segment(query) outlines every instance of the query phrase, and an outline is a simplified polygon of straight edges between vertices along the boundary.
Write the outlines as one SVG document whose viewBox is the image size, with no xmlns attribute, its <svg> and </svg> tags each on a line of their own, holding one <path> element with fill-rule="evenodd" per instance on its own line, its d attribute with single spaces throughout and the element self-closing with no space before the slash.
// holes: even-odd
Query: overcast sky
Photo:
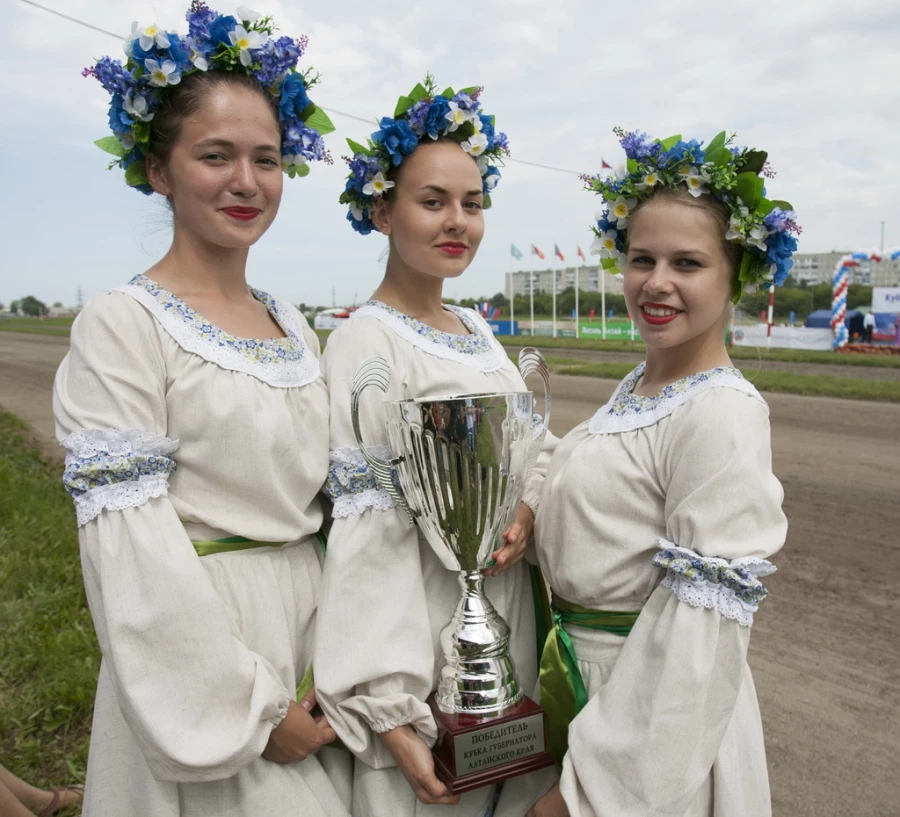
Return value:
<svg viewBox="0 0 900 817">
<path fill-rule="evenodd" d="M 284 34 L 311 38 L 303 66 L 314 65 L 324 76 L 313 97 L 321 106 L 372 119 L 373 126 L 333 114 L 338 131 L 326 139 L 336 158 L 347 153 L 345 137 L 360 140 L 429 69 L 440 86 L 484 85 L 483 105 L 510 138 L 513 157 L 581 172 L 597 172 L 602 158 L 615 166 L 624 158 L 611 128 L 640 129 L 660 138 L 677 133 L 707 141 L 721 130 L 737 131 L 739 143 L 766 149 L 779 176 L 767 186 L 771 196 L 792 201 L 802 225 L 801 252 L 878 247 L 882 220 L 886 221 L 885 246 L 900 245 L 900 142 L 900 5 L 879 0 L 758 2 L 555 0 L 482 0 L 477 3 L 335 0 L 328 2 L 249 0 L 246 5 L 274 16 Z M 106 156 L 91 143 L 105 134 L 108 97 L 96 81 L 80 77 L 80 70 L 102 54 L 121 56 L 121 42 L 14 0 L 6 0 L 4 49 L 0 61 L 0 158 L 4 188 L 0 300 L 4 303 L 31 293 L 47 302 L 74 303 L 79 285 L 87 298 L 144 270 L 165 252 L 171 235 L 162 204 L 125 187 L 121 171 L 106 172 Z M 353 233 L 338 202 L 346 170 L 340 159 L 332 168 L 316 163 L 307 179 L 286 180 L 283 204 L 274 225 L 250 253 L 250 283 L 293 301 L 326 304 L 364 300 L 380 281 L 384 238 Z M 532 241 L 551 259 L 555 241 L 569 260 L 591 243 L 588 229 L 600 200 L 583 190 L 577 176 L 509 162 L 494 196 L 480 253 L 466 274 L 444 290 L 449 297 L 490 295 L 501 289 L 510 263 L 511 242 L 526 254 Z M 134 19 L 184 33 L 186 0 L 39 0 L 42 4 L 110 31 L 127 34 Z M 210 2 L 219 11 L 232 14 L 235 6 Z"/>
</svg>

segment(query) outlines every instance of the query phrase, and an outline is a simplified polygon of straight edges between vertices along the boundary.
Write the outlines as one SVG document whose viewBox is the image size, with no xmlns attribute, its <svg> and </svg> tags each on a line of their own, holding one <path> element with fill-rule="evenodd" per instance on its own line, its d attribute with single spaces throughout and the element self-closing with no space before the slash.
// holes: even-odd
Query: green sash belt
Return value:
<svg viewBox="0 0 900 817">
<path fill-rule="evenodd" d="M 252 540 L 241 536 L 232 536 L 216 540 L 197 540 L 192 543 L 198 555 L 202 557 L 209 555 L 266 547 L 277 548 L 283 546 L 285 542 L 264 542 Z M 324 535 L 317 531 L 316 536 L 324 553 L 326 546 L 326 541 Z"/>
<path fill-rule="evenodd" d="M 571 722 L 587 703 L 588 697 L 577 662 L 574 646 L 564 626 L 571 625 L 612 633 L 624 638 L 629 634 L 638 616 L 638 612 L 616 612 L 586 609 L 553 595 L 552 608 L 554 625 L 547 638 L 541 659 L 540 670 L 540 681 L 541 705 L 547 716 L 547 748 L 560 766 L 568 747 L 568 729 Z"/>
</svg>

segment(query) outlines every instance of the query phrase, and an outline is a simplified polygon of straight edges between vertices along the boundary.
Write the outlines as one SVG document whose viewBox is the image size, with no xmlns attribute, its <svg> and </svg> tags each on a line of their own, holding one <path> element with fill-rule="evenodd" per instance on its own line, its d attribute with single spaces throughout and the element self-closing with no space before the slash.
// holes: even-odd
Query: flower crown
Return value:
<svg viewBox="0 0 900 817">
<path fill-rule="evenodd" d="M 615 131 L 625 151 L 628 163 L 607 174 L 582 177 L 588 189 L 602 195 L 606 207 L 592 229 L 596 236 L 591 252 L 602 256 L 601 267 L 615 274 L 621 272 L 620 262 L 625 251 L 625 235 L 630 217 L 639 201 L 647 199 L 659 188 L 677 190 L 683 184 L 694 198 L 709 193 L 725 204 L 731 217 L 725 239 L 738 242 L 744 250 L 732 287 L 732 299 L 737 302 L 747 284 L 781 285 L 794 263 L 790 257 L 797 248 L 797 241 L 791 234 L 801 233 L 790 203 L 765 198 L 764 178 L 774 177 L 765 152 L 731 145 L 734 135 L 718 134 L 705 149 L 695 140 L 684 142 L 679 134 L 664 140 L 652 140 L 642 132 L 627 133 L 618 127 Z"/>
<path fill-rule="evenodd" d="M 146 194 L 154 192 L 148 182 L 145 161 L 150 151 L 150 123 L 169 89 L 191 74 L 213 70 L 239 72 L 254 78 L 277 99 L 282 137 L 282 167 L 289 177 L 304 176 L 309 172 L 308 160 L 332 161 L 321 137 L 335 129 L 329 117 L 309 99 L 307 92 L 319 79 L 311 70 L 299 74 L 296 66 L 308 43 L 307 38 L 272 37 L 276 27 L 272 19 L 244 7 L 237 8 L 238 17 L 219 15 L 200 0 L 194 0 L 185 17 L 190 27 L 187 38 L 152 25 L 144 27 L 134 22 L 130 38 L 125 42 L 126 64 L 106 56 L 99 59 L 93 67 L 84 69 L 83 76 L 94 76 L 112 96 L 109 112 L 109 125 L 114 134 L 95 141 L 98 147 L 118 158 L 109 165 L 124 168 L 126 183 Z"/>
<path fill-rule="evenodd" d="M 433 140 L 448 138 L 458 141 L 462 149 L 474 157 L 482 177 L 485 209 L 490 207 L 490 194 L 500 179 L 500 172 L 496 165 L 509 152 L 507 135 L 495 131 L 494 117 L 483 114 L 479 101 L 482 87 L 469 87 L 457 92 L 449 87 L 437 95 L 433 78 L 427 74 L 424 84 L 419 84 L 406 96 L 400 96 L 393 116 L 380 119 L 380 129 L 371 135 L 365 146 L 348 139 L 348 144 L 353 153 L 352 158 L 345 158 L 351 170 L 339 203 L 350 205 L 347 218 L 354 230 L 366 236 L 375 228 L 370 216 L 375 200 L 395 184 L 386 177 L 392 167 L 396 167 L 427 137 Z"/>
</svg>

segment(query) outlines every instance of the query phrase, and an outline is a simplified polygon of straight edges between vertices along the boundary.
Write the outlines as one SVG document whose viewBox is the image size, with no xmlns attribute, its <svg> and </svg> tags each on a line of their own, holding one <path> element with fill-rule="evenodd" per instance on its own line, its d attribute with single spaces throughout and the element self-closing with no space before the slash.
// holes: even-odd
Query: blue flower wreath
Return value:
<svg viewBox="0 0 900 817">
<path fill-rule="evenodd" d="M 119 60 L 103 57 L 92 67 L 84 69 L 83 76 L 94 76 L 112 97 L 109 112 L 109 126 L 114 134 L 94 142 L 103 150 L 117 158 L 110 166 L 124 169 L 126 183 L 146 194 L 154 192 L 148 182 L 145 161 L 150 151 L 150 123 L 169 89 L 191 74 L 213 70 L 239 72 L 253 77 L 277 99 L 282 137 L 282 167 L 290 178 L 308 175 L 310 161 L 332 161 L 321 136 L 335 130 L 329 117 L 309 99 L 308 91 L 319 79 L 310 69 L 301 74 L 295 68 L 308 43 L 307 38 L 273 37 L 276 27 L 272 20 L 244 7 L 237 8 L 238 17 L 219 15 L 200 0 L 194 0 L 185 16 L 190 29 L 187 37 L 163 30 L 154 25 L 144 26 L 134 23 L 125 50 L 128 58 L 124 66 Z"/>
<path fill-rule="evenodd" d="M 417 84 L 410 94 L 399 99 L 393 116 L 380 119 L 380 129 L 371 135 L 365 146 L 347 139 L 354 156 L 347 158 L 350 170 L 340 202 L 349 206 L 347 220 L 358 233 L 367 235 L 375 228 L 370 216 L 376 199 L 395 184 L 386 178 L 390 170 L 398 166 L 425 139 L 449 138 L 459 142 L 462 149 L 474 157 L 482 177 L 485 209 L 490 207 L 490 194 L 500 179 L 500 172 L 496 165 L 509 153 L 508 139 L 504 133 L 495 132 L 494 117 L 485 115 L 480 106 L 481 87 L 472 87 L 456 92 L 450 87 L 437 95 L 433 77 L 427 75 L 424 84 Z"/>
<path fill-rule="evenodd" d="M 661 187 L 676 190 L 683 185 L 695 197 L 709 193 L 724 203 L 731 217 L 725 239 L 738 242 L 744 250 L 733 284 L 732 297 L 736 303 L 747 285 L 782 285 L 792 266 L 791 256 L 797 248 L 796 234 L 802 233 L 791 206 L 788 202 L 766 199 L 764 179 L 774 177 L 765 152 L 731 145 L 734 138 L 720 132 L 706 147 L 695 139 L 685 143 L 679 134 L 664 140 L 655 140 L 640 132 L 626 132 L 618 127 L 615 131 L 626 153 L 627 163 L 611 172 L 582 177 L 587 189 L 602 195 L 606 207 L 593 230 L 596 237 L 590 251 L 601 256 L 601 267 L 613 273 L 621 273 L 621 260 L 625 250 L 625 235 L 631 215 L 639 202 L 648 198 Z"/>
</svg>

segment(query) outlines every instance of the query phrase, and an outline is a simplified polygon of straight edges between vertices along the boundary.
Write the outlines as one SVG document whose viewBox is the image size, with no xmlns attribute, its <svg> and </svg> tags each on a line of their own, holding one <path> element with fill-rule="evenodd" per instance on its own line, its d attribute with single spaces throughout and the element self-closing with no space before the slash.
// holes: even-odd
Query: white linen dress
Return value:
<svg viewBox="0 0 900 817">
<path fill-rule="evenodd" d="M 320 603 L 315 656 L 316 682 L 320 700 L 341 740 L 355 754 L 353 809 L 354 817 L 471 817 L 490 813 L 495 792 L 491 785 L 463 794 L 458 806 L 421 805 L 377 734 L 408 724 L 431 746 L 438 732 L 426 700 L 436 685 L 441 656 L 439 634 L 449 621 L 461 596 L 456 573 L 444 567 L 426 540 L 376 484 L 356 445 L 350 414 L 351 383 L 360 361 L 377 354 L 389 361 L 393 374 L 387 394 L 372 386 L 363 393 L 360 410 L 363 437 L 369 449 L 388 455 L 382 402 L 421 396 L 521 391 L 527 386 L 484 320 L 472 310 L 451 307 L 470 331 L 465 335 L 443 333 L 378 301 L 369 301 L 329 338 L 322 358 L 331 402 L 331 466 L 326 489 L 334 504 Z M 510 651 L 525 693 L 533 696 L 537 677 L 537 648 L 533 593 L 527 564 L 523 562 L 485 582 L 485 592 L 511 628 Z M 506 781 L 497 814 L 522 814 L 554 782 L 554 773 L 543 771 Z M 527 482 L 524 500 L 536 512 L 544 473 L 556 441 L 549 433 L 541 455 Z"/>
<path fill-rule="evenodd" d="M 560 787 L 572 817 L 745 817 L 771 814 L 762 726 L 752 676 L 746 658 L 753 616 L 765 591 L 759 579 L 775 569 L 766 559 L 782 547 L 786 533 L 782 487 L 772 472 L 768 407 L 756 390 L 733 368 L 713 369 L 675 382 L 654 398 L 632 394 L 643 371 L 642 363 L 591 420 L 579 425 L 559 443 L 547 474 L 536 527 L 539 561 L 555 595 L 594 611 L 641 611 L 628 637 L 567 625 L 589 700 L 570 725 Z"/>
<path fill-rule="evenodd" d="M 92 299 L 72 327 L 71 349 L 57 373 L 53 400 L 58 436 L 68 452 L 64 480 L 75 501 L 86 592 L 103 656 L 96 699 L 83 814 L 87 817 L 257 817 L 268 815 L 339 817 L 349 814 L 350 760 L 347 753 L 328 748 L 301 762 L 280 765 L 260 758 L 271 732 L 283 718 L 312 659 L 315 613 L 321 577 L 321 549 L 315 535 L 323 521 L 318 493 L 328 470 L 328 402 L 319 367 L 317 338 L 294 307 L 256 291 L 287 337 L 258 341 L 235 338 L 209 323 L 182 301 L 141 274 L 125 286 Z M 273 545 L 199 557 L 192 541 L 240 537 Z"/>
</svg>

